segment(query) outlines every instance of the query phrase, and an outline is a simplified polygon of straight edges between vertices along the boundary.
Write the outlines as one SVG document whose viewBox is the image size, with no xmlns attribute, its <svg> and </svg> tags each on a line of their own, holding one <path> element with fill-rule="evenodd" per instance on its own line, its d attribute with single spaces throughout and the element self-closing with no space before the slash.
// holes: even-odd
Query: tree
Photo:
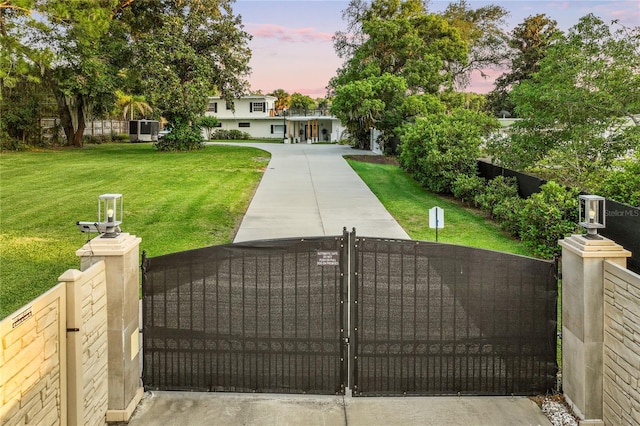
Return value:
<svg viewBox="0 0 640 426">
<path fill-rule="evenodd" d="M 204 116 L 200 118 L 198 123 L 199 127 L 205 130 L 207 137 L 206 135 L 207 140 L 211 140 L 211 135 L 214 129 L 218 127 L 220 123 L 216 117 L 210 116 Z"/>
<path fill-rule="evenodd" d="M 502 6 L 490 5 L 484 6 L 477 9 L 471 9 L 467 0 L 459 0 L 450 4 L 442 14 L 452 26 L 458 29 L 461 37 L 467 44 L 469 53 L 465 62 L 454 61 L 448 64 L 449 68 L 457 87 L 460 89 L 469 86 L 471 75 L 475 70 L 486 78 L 485 69 L 500 66 L 505 60 L 507 36 L 502 28 L 509 13 Z"/>
<path fill-rule="evenodd" d="M 322 114 L 324 115 L 329 109 L 331 105 L 331 99 L 322 97 L 324 98 L 316 98 L 314 102 L 319 110 L 320 109 Z"/>
<path fill-rule="evenodd" d="M 150 105 L 146 103 L 145 97 L 141 95 L 128 95 L 120 90 L 116 90 L 117 102 L 117 106 L 122 112 L 122 117 L 125 119 L 134 120 L 134 110 L 136 110 L 144 117 L 147 112 L 152 114 L 153 109 Z"/>
<path fill-rule="evenodd" d="M 267 95 L 275 96 L 277 99 L 274 106 L 277 112 L 279 113 L 285 109 L 290 108 L 291 99 L 291 95 L 283 89 L 280 88 L 275 90 Z"/>
<path fill-rule="evenodd" d="M 0 77 L 2 81 L 0 86 L 11 87 L 20 79 L 35 82 L 44 81 L 51 88 L 58 105 L 58 111 L 69 145 L 81 146 L 85 121 L 97 110 L 104 110 L 112 105 L 116 72 L 112 66 L 113 44 L 119 39 L 109 34 L 112 10 L 117 6 L 117 0 L 107 0 L 99 2 L 71 2 L 60 0 L 41 2 L 30 0 L 0 3 L 0 32 L 2 48 Z"/>
<path fill-rule="evenodd" d="M 640 129 L 636 114 L 640 113 L 640 27 L 629 29 L 614 23 L 611 28 L 594 15 L 587 15 L 563 37 L 547 50 L 547 55 L 539 62 L 540 69 L 532 78 L 522 82 L 513 88 L 510 98 L 516 105 L 516 112 L 524 119 L 513 126 L 513 134 L 509 143 L 489 143 L 489 152 L 504 166 L 521 169 L 537 166 L 546 177 L 589 191 L 603 174 L 610 169 L 614 161 L 627 153 L 640 150 Z"/>
<path fill-rule="evenodd" d="M 373 127 L 383 131 L 387 141 L 395 137 L 394 131 L 403 121 L 412 119 L 416 114 L 430 109 L 433 97 L 420 96 L 437 94 L 443 86 L 451 86 L 451 75 L 446 69 L 446 62 L 466 61 L 466 45 L 460 38 L 458 31 L 450 26 L 442 16 L 427 13 L 423 2 L 416 0 L 375 0 L 369 5 L 357 0 L 353 0 L 345 13 L 351 13 L 349 26 L 356 31 L 355 42 L 338 43 L 343 36 L 337 33 L 333 43 L 339 55 L 350 55 L 329 85 L 329 91 L 333 98 L 331 110 L 345 125 L 354 139 L 357 147 L 364 148 L 369 146 L 368 128 Z"/>
<path fill-rule="evenodd" d="M 231 0 L 150 0 L 143 2 L 135 2 L 123 12 L 123 18 L 133 29 L 135 61 L 131 71 L 137 73 L 142 89 L 142 93 L 146 93 L 152 103 L 173 126 L 175 139 L 185 134 L 190 143 L 179 144 L 180 149 L 192 149 L 201 146 L 196 140 L 197 128 L 190 132 L 178 129 L 194 125 L 205 112 L 209 96 L 218 93 L 228 101 L 241 96 L 248 88 L 245 78 L 249 71 L 250 50 L 247 45 L 250 35 L 243 30 L 240 17 L 233 15 Z M 140 20 L 152 15 L 154 19 Z"/>
<path fill-rule="evenodd" d="M 508 94 L 513 86 L 531 78 L 539 70 L 540 62 L 546 55 L 548 49 L 562 34 L 557 28 L 557 23 L 549 18 L 544 14 L 537 15 L 528 17 L 514 29 L 508 41 L 508 45 L 511 50 L 508 56 L 508 71 L 501 75 L 496 81 L 494 90 L 488 96 L 488 107 L 495 115 L 500 115 L 500 111 L 507 111 L 513 114 L 515 106 L 508 99 Z"/>
<path fill-rule="evenodd" d="M 291 95 L 290 100 L 290 105 L 291 110 L 298 111 L 298 113 L 302 113 L 306 114 L 308 110 L 313 110 L 316 105 L 314 100 L 309 96 L 301 94 L 297 92 Z"/>
</svg>

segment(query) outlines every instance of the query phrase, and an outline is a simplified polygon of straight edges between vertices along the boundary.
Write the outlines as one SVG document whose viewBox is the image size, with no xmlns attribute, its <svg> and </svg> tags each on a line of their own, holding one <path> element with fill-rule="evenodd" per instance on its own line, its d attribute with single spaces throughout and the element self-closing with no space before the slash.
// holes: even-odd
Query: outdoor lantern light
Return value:
<svg viewBox="0 0 640 426">
<path fill-rule="evenodd" d="M 123 211 L 122 194 L 103 194 L 98 197 L 98 222 L 76 222 L 81 232 L 95 232 L 103 234 L 101 238 L 114 238 L 120 233 L 120 229 L 119 225 L 122 223 Z"/>
<path fill-rule="evenodd" d="M 605 198 L 597 195 L 579 195 L 579 225 L 587 229 L 587 233 L 586 238 L 596 239 L 600 238 L 597 234 L 597 228 L 605 228 Z"/>
</svg>

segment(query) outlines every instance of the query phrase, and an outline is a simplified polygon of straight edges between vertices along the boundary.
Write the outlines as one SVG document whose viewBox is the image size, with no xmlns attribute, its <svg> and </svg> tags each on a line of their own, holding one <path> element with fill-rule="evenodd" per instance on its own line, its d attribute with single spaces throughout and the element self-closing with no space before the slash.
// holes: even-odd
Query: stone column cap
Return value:
<svg viewBox="0 0 640 426">
<path fill-rule="evenodd" d="M 99 256 L 122 256 L 138 246 L 141 242 L 141 238 L 135 236 L 128 233 L 121 233 L 113 238 L 104 238 L 102 235 L 94 238 L 88 242 L 82 247 L 76 251 L 76 255 L 80 257 Z"/>
<path fill-rule="evenodd" d="M 583 235 L 572 235 L 559 241 L 559 245 L 565 249 L 578 255 L 584 258 L 625 258 L 630 257 L 632 253 L 613 241 L 604 237 L 600 236 L 600 239 L 591 239 L 587 238 Z"/>
</svg>

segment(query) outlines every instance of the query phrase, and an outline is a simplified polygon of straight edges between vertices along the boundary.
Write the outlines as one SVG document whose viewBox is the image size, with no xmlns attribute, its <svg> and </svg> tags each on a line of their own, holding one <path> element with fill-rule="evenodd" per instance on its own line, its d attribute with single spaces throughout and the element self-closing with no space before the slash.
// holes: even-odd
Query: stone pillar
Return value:
<svg viewBox="0 0 640 426">
<path fill-rule="evenodd" d="M 603 416 L 603 362 L 604 324 L 604 260 L 609 260 L 626 268 L 626 258 L 631 256 L 630 252 L 614 242 L 603 237 L 599 239 L 588 239 L 581 235 L 573 235 L 558 242 L 562 248 L 562 368 L 563 390 L 566 399 L 580 418 L 584 420 L 583 424 L 600 424 Z"/>
<path fill-rule="evenodd" d="M 113 238 L 101 236 L 94 238 L 75 253 L 81 260 L 81 271 L 86 270 L 93 264 L 103 260 L 105 264 L 107 293 L 108 355 L 108 401 L 107 422 L 124 422 L 128 421 L 143 395 L 143 389 L 140 385 L 139 306 L 139 247 L 141 239 L 127 233 L 122 233 Z"/>
</svg>

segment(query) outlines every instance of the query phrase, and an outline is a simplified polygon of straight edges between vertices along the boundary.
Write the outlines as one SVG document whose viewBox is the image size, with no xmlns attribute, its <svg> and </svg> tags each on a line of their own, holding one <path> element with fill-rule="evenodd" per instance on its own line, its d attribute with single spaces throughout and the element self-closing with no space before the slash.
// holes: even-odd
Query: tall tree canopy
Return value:
<svg viewBox="0 0 640 426">
<path fill-rule="evenodd" d="M 506 55 L 507 37 L 504 27 L 506 23 L 505 19 L 509 14 L 507 10 L 500 6 L 492 5 L 486 5 L 474 10 L 466 0 L 459 0 L 449 4 L 443 15 L 452 26 L 458 29 L 461 37 L 467 44 L 469 53 L 467 61 L 461 62 L 455 61 L 448 64 L 458 89 L 463 89 L 470 84 L 471 75 L 474 71 L 479 72 L 481 76 L 486 77 L 485 71 L 489 68 L 495 68 L 503 63 Z"/>
<path fill-rule="evenodd" d="M 164 114 L 173 121 L 190 124 L 205 112 L 208 95 L 218 93 L 229 99 L 239 96 L 245 92 L 250 52 L 247 46 L 249 35 L 243 31 L 240 18 L 233 15 L 231 4 L 233 0 L 76 0 L 14 0 L 0 2 L 0 87 L 8 91 L 19 83 L 46 84 L 51 90 L 57 102 L 59 115 L 69 144 L 81 147 L 85 122 L 114 110 L 116 88 L 129 93 L 143 94 L 156 112 Z"/>
<path fill-rule="evenodd" d="M 123 18 L 134 30 L 134 46 L 133 67 L 128 71 L 138 76 L 143 91 L 174 127 L 191 126 L 205 112 L 209 96 L 218 93 L 229 101 L 242 95 L 248 88 L 245 78 L 249 72 L 250 51 L 247 45 L 250 36 L 242 28 L 240 17 L 234 15 L 231 6 L 232 0 L 149 0 L 134 3 L 123 11 Z M 140 16 L 145 17 L 155 15 L 155 21 L 140 21 Z"/>
<path fill-rule="evenodd" d="M 546 55 L 539 63 L 539 70 L 532 77 L 515 85 L 510 95 L 522 120 L 514 125 L 511 140 L 494 142 L 488 146 L 492 155 L 504 165 L 521 169 L 535 166 L 543 169 L 548 177 L 588 190 L 596 179 L 611 167 L 615 159 L 622 157 L 628 152 L 640 150 L 640 128 L 637 116 L 640 112 L 640 27 L 627 28 L 614 23 L 610 26 L 594 15 L 586 15 L 565 35 L 548 49 Z"/>
<path fill-rule="evenodd" d="M 360 148 L 368 146 L 368 129 L 373 127 L 384 131 L 387 138 L 393 137 L 395 128 L 415 113 L 426 113 L 433 104 L 433 98 L 443 86 L 452 86 L 452 75 L 446 68 L 446 62 L 466 62 L 467 49 L 457 30 L 451 26 L 442 16 L 428 13 L 423 2 L 418 0 L 375 0 L 370 4 L 353 0 L 347 10 L 349 26 L 357 31 L 352 42 L 347 43 L 339 33 L 333 38 L 336 51 L 348 59 L 329 84 L 329 90 L 333 96 L 332 111 L 345 125 Z"/>
<path fill-rule="evenodd" d="M 562 34 L 557 27 L 557 23 L 543 14 L 528 17 L 513 30 L 508 40 L 510 50 L 505 64 L 509 70 L 496 79 L 495 88 L 488 96 L 489 107 L 495 114 L 500 115 L 500 111 L 507 111 L 513 116 L 514 110 L 514 105 L 508 101 L 508 95 L 513 85 L 529 79 L 539 70 L 540 62 L 546 55 L 548 49 Z"/>
</svg>

